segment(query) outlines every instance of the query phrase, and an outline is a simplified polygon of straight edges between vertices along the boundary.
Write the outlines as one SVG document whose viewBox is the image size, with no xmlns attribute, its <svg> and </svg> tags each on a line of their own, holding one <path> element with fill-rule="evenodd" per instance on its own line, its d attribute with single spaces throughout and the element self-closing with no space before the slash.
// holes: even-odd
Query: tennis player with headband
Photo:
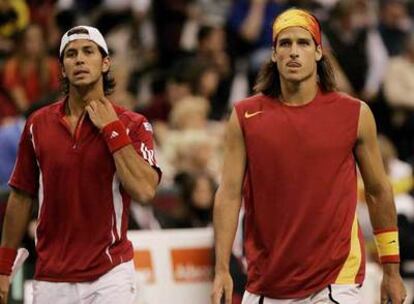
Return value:
<svg viewBox="0 0 414 304">
<path fill-rule="evenodd" d="M 332 67 L 323 52 L 320 25 L 316 18 L 305 10 L 289 9 L 277 17 L 273 25 L 273 50 L 271 58 L 260 71 L 255 89 L 258 94 L 236 103 L 227 127 L 222 180 L 216 195 L 214 210 L 214 223 L 216 247 L 215 277 L 212 294 L 213 303 L 218 304 L 224 299 L 226 304 L 230 304 L 233 285 L 229 270 L 229 259 L 242 200 L 245 208 L 244 239 L 248 278 L 242 304 L 319 304 L 323 303 L 362 304 L 359 290 L 364 281 L 365 260 L 363 239 L 356 216 L 357 192 L 357 166 L 361 173 L 366 191 L 366 198 L 375 235 L 379 256 L 384 272 L 381 288 L 381 303 L 402 304 L 407 295 L 399 272 L 399 253 L 396 214 L 392 191 L 384 169 L 377 142 L 375 121 L 369 107 L 362 101 L 336 91 Z"/>
</svg>

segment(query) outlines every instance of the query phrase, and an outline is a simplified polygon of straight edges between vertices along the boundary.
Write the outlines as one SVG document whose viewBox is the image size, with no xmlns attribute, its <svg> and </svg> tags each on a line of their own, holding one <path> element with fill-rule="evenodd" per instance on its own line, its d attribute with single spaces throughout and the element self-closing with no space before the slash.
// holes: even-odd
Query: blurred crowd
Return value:
<svg viewBox="0 0 414 304">
<path fill-rule="evenodd" d="M 339 89 L 366 101 L 374 112 L 381 137 L 380 143 L 385 165 L 395 187 L 397 208 L 403 237 L 403 259 L 414 261 L 414 201 L 412 197 L 412 166 L 414 162 L 414 0 L 142 0 L 0 0 L 0 201 L 6 201 L 8 190 L 7 181 L 13 166 L 20 134 L 26 117 L 36 109 L 62 98 L 60 91 L 61 72 L 57 56 L 61 35 L 71 27 L 82 24 L 99 27 L 108 42 L 113 63 L 111 70 L 117 83 L 116 90 L 109 98 L 114 102 L 145 115 L 152 123 L 156 144 L 157 157 L 163 172 L 163 178 L 151 208 L 135 205 L 131 209 L 131 228 L 149 229 L 203 227 L 211 225 L 214 192 L 220 180 L 224 126 L 233 103 L 251 94 L 256 75 L 262 64 L 270 59 L 271 47 L 271 26 L 275 16 L 286 8 L 294 6 L 309 9 L 321 20 L 323 31 L 323 49 L 333 62 Z M 414 275 L 414 268 L 405 272 L 407 276 Z M 365 208 L 361 195 L 361 211 Z"/>
</svg>

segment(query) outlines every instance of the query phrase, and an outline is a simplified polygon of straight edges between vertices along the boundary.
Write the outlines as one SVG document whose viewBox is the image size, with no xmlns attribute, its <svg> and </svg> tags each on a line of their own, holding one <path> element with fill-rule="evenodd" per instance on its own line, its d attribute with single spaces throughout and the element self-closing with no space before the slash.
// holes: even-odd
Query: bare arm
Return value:
<svg viewBox="0 0 414 304">
<path fill-rule="evenodd" d="M 363 180 L 365 189 L 366 201 L 368 206 L 371 222 L 374 229 L 397 227 L 397 221 L 396 210 L 393 198 L 392 187 L 386 174 L 380 153 L 377 139 L 375 121 L 371 111 L 364 102 L 361 107 L 358 130 L 358 143 L 355 150 L 356 157 Z M 382 299 L 390 299 L 394 303 L 402 303 L 401 300 L 405 291 L 403 285 L 402 280 L 399 274 L 399 264 L 395 263 L 387 263 L 383 265 L 384 274 L 382 286 Z"/>
<path fill-rule="evenodd" d="M 21 241 L 23 237 L 26 232 L 29 221 L 31 216 L 32 208 L 32 199 L 29 195 L 24 192 L 17 190 L 13 189 L 10 194 L 5 215 L 4 220 L 1 244 L 2 247 L 14 248 L 17 249 L 20 245 Z"/>
<path fill-rule="evenodd" d="M 366 199 L 368 206 L 372 225 L 374 229 L 379 229 L 383 228 L 396 227 L 397 223 L 395 205 L 393 199 L 392 187 L 386 174 L 380 153 L 377 140 L 376 129 L 374 118 L 369 108 L 366 104 L 362 104 L 359 121 L 358 134 L 358 143 L 355 150 L 358 164 L 364 183 Z"/>
<path fill-rule="evenodd" d="M 213 303 L 219 303 L 221 297 L 224 290 L 226 297 L 226 303 L 230 303 L 232 286 L 229 271 L 229 262 L 233 243 L 238 223 L 238 216 L 241 204 L 241 193 L 246 164 L 246 155 L 243 137 L 235 111 L 233 109 L 226 131 L 226 143 L 222 176 L 222 180 L 215 197 L 213 220 L 214 219 L 215 244 L 216 248 L 216 267 L 215 265 L 216 275 L 215 284 L 213 292 Z"/>
</svg>

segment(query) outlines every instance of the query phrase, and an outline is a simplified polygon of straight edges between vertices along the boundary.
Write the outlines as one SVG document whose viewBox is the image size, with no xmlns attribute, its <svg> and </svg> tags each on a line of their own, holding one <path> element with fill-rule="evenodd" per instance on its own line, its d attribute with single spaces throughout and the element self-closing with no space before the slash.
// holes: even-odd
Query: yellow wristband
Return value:
<svg viewBox="0 0 414 304">
<path fill-rule="evenodd" d="M 374 231 L 376 245 L 379 257 L 381 263 L 399 263 L 400 261 L 399 249 L 398 228 L 388 228 L 386 229 L 381 229 Z"/>
</svg>

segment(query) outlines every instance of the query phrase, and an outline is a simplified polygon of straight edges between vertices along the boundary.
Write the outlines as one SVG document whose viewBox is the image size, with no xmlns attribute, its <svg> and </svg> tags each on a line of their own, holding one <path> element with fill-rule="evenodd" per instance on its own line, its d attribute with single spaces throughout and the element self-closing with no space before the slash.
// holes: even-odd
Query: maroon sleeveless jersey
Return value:
<svg viewBox="0 0 414 304">
<path fill-rule="evenodd" d="M 245 251 L 248 263 L 248 276 L 247 291 L 275 299 L 299 298 L 308 296 L 324 288 L 330 284 L 348 284 L 363 283 L 365 262 L 363 238 L 356 219 L 357 187 L 356 163 L 353 152 L 356 143 L 360 108 L 360 101 L 347 95 L 335 92 L 327 93 L 319 92 L 311 102 L 302 106 L 288 106 L 275 99 L 259 95 L 240 101 L 235 107 L 244 138 L 246 148 L 247 162 L 243 190 L 243 198 L 246 210 L 245 223 Z"/>
</svg>

